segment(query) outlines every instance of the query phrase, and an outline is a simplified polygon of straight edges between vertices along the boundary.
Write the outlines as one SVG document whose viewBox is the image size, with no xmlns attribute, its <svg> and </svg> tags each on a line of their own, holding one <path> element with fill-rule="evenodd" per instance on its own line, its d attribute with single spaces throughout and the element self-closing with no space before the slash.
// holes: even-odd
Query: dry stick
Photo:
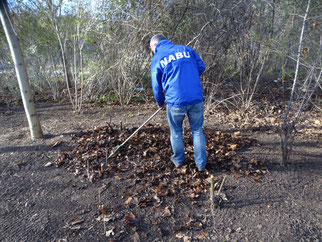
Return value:
<svg viewBox="0 0 322 242">
<path fill-rule="evenodd" d="M 255 83 L 253 87 L 253 91 L 252 89 L 250 96 L 247 101 L 247 108 L 249 107 L 251 100 L 252 102 L 253 96 L 254 94 L 258 84 L 262 71 L 263 73 L 264 66 L 268 58 L 268 51 L 265 52 L 267 53 L 264 53 L 263 61 L 261 66 L 260 69 L 260 70 L 256 78 Z"/>
<path fill-rule="evenodd" d="M 212 218 L 213 219 L 213 223 L 215 226 L 215 220 L 214 205 L 214 178 L 212 174 L 211 177 L 211 181 L 210 196 L 211 201 L 210 205 L 212 206 L 210 206 Z M 216 232 L 217 235 L 217 232 L 214 227 L 214 231 Z"/>
<path fill-rule="evenodd" d="M 219 195 L 222 189 L 224 182 L 226 178 L 226 176 L 225 174 L 219 189 L 216 195 L 217 197 Z"/>
<path fill-rule="evenodd" d="M 106 156 L 106 160 L 105 161 L 107 167 L 108 165 L 108 145 L 111 139 L 111 138 L 109 135 L 108 142 L 107 140 L 105 148 Z"/>
<path fill-rule="evenodd" d="M 89 166 L 89 162 L 87 159 L 87 167 L 86 171 L 87 169 L 87 174 L 89 181 L 91 181 L 90 177 L 90 173 L 89 169 L 90 171 Z"/>
<path fill-rule="evenodd" d="M 107 165 L 108 155 L 108 150 L 106 146 L 105 151 L 106 156 L 105 154 L 106 158 L 106 163 Z"/>
<path fill-rule="evenodd" d="M 211 177 L 211 183 L 210 194 L 210 198 L 212 202 L 214 199 L 214 178 L 212 174 Z M 224 176 L 219 189 L 216 194 L 216 196 L 219 196 L 226 178 L 226 175 L 224 175 Z"/>
<path fill-rule="evenodd" d="M 211 186 L 210 190 L 211 206 L 211 214 L 213 219 L 213 223 L 215 224 L 215 220 L 214 205 L 214 178 L 212 174 L 211 179 Z M 224 175 L 224 177 L 222 181 L 219 189 L 216 195 L 217 196 L 219 195 L 221 191 L 226 178 L 226 175 Z M 215 233 L 218 234 L 218 231 L 214 228 L 213 228 Z"/>
<path fill-rule="evenodd" d="M 214 178 L 212 174 L 211 177 L 211 183 L 210 194 L 210 198 L 212 202 L 214 199 Z"/>
<path fill-rule="evenodd" d="M 104 232 L 104 235 L 106 235 L 106 223 L 104 218 L 103 219 Z"/>
<path fill-rule="evenodd" d="M 208 25 L 211 23 L 212 23 L 213 19 L 212 21 L 207 22 L 201 29 L 197 36 L 194 37 L 191 41 L 186 44 L 187 45 L 189 45 L 201 35 L 203 31 L 207 26 Z"/>
</svg>

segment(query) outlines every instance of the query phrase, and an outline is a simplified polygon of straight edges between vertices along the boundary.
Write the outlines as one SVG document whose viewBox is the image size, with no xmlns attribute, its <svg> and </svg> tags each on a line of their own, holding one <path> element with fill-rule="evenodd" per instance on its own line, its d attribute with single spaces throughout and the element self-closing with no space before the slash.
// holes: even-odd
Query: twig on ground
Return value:
<svg viewBox="0 0 322 242">
<path fill-rule="evenodd" d="M 211 181 L 210 194 L 210 198 L 213 203 L 214 195 L 214 178 L 212 174 L 211 177 Z"/>
<path fill-rule="evenodd" d="M 224 183 L 226 178 L 226 175 L 224 175 L 224 176 L 218 191 L 217 192 L 215 196 L 214 193 L 214 178 L 212 174 L 211 179 L 211 184 L 210 193 L 211 207 L 212 213 L 214 210 L 214 205 L 216 209 L 217 208 L 219 207 L 222 200 L 221 196 L 220 195 Z"/>
<path fill-rule="evenodd" d="M 219 196 L 221 191 L 226 178 L 226 175 L 224 175 L 222 182 L 218 191 L 216 195 L 217 196 Z"/>
</svg>

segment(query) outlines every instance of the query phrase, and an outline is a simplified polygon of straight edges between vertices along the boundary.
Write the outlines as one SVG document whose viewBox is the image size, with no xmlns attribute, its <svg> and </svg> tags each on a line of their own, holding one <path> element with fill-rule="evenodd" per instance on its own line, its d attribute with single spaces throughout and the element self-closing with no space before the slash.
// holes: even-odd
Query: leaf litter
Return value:
<svg viewBox="0 0 322 242">
<path fill-rule="evenodd" d="M 120 144 L 136 130 L 136 128 L 122 129 L 113 128 L 110 124 L 107 126 L 84 130 L 79 135 L 75 135 L 71 138 L 75 148 L 67 152 L 61 152 L 56 160 L 57 166 L 62 166 L 76 175 L 86 177 L 92 182 L 105 176 L 113 175 L 118 180 L 126 180 L 129 187 L 136 186 L 138 193 L 143 192 L 148 192 L 150 196 L 144 198 L 140 197 L 138 203 L 141 207 L 153 202 L 155 195 L 158 199 L 175 194 L 179 191 L 185 191 L 187 196 L 192 200 L 198 197 L 207 188 L 209 184 L 208 180 L 202 178 L 208 178 L 210 173 L 214 171 L 227 172 L 233 172 L 236 179 L 243 176 L 248 176 L 260 183 L 262 176 L 268 172 L 266 165 L 262 161 L 249 157 L 247 158 L 238 154 L 238 151 L 245 147 L 254 145 L 258 145 L 255 139 L 251 139 L 243 136 L 239 131 L 232 134 L 224 133 L 219 131 L 205 130 L 205 134 L 207 143 L 207 162 L 206 171 L 203 175 L 199 174 L 193 161 L 193 146 L 191 134 L 184 132 L 184 144 L 186 152 L 186 158 L 184 164 L 181 168 L 175 168 L 170 159 L 172 153 L 168 128 L 150 125 L 145 126 L 112 157 L 108 160 L 107 158 Z M 128 206 L 135 201 L 134 197 L 128 195 L 128 199 L 124 203 Z M 127 171 L 131 171 L 129 176 Z"/>
<path fill-rule="evenodd" d="M 148 125 L 143 128 L 111 158 L 107 159 L 110 154 L 136 130 L 136 128 L 124 128 L 118 129 L 108 124 L 107 126 L 84 130 L 80 134 L 72 136 L 71 144 L 74 148 L 67 152 L 61 152 L 56 160 L 56 165 L 65 168 L 74 174 L 88 179 L 92 182 L 107 177 L 114 177 L 114 182 L 122 182 L 125 188 L 124 197 L 120 205 L 129 210 L 128 214 L 123 217 L 126 226 L 138 226 L 140 220 L 134 213 L 130 212 L 133 207 L 143 209 L 151 205 L 155 215 L 153 223 L 158 226 L 160 220 L 174 216 L 172 205 L 164 203 L 167 197 L 174 197 L 174 203 L 180 203 L 178 195 L 185 196 L 192 205 L 197 207 L 201 196 L 207 194 L 210 186 L 209 176 L 215 172 L 234 174 L 235 178 L 243 177 L 249 177 L 259 182 L 268 171 L 264 162 L 250 157 L 245 157 L 237 153 L 243 148 L 258 145 L 255 139 L 244 137 L 239 131 L 231 134 L 210 130 L 204 130 L 207 143 L 207 164 L 205 172 L 199 173 L 194 163 L 193 145 L 191 135 L 187 131 L 183 134 L 186 158 L 182 168 L 176 168 L 170 160 L 172 151 L 170 141 L 169 129 L 161 126 Z M 109 222 L 115 219 L 118 207 L 111 211 L 100 205 L 95 215 L 97 221 Z M 184 231 L 202 229 L 203 223 L 190 215 L 184 224 L 178 226 L 178 230 Z M 107 236 L 113 236 L 113 232 L 109 232 Z M 199 237 L 208 237 L 205 233 Z"/>
</svg>

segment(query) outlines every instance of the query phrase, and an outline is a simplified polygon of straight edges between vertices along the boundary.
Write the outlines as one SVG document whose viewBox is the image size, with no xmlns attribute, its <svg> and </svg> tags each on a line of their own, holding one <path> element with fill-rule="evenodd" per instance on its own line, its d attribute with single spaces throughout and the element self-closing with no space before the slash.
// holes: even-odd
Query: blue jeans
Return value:
<svg viewBox="0 0 322 242">
<path fill-rule="evenodd" d="M 194 159 L 196 164 L 198 168 L 204 168 L 206 164 L 206 145 L 205 138 L 202 127 L 204 119 L 203 116 L 204 106 L 202 102 L 196 104 L 180 107 L 167 106 L 167 115 L 170 128 L 171 137 L 170 137 L 173 153 L 174 153 L 172 157 L 175 163 L 181 166 L 185 158 L 184 147 L 183 142 L 182 132 L 183 130 L 182 125 L 186 114 L 187 114 L 189 121 L 193 139 L 194 151 Z"/>
</svg>

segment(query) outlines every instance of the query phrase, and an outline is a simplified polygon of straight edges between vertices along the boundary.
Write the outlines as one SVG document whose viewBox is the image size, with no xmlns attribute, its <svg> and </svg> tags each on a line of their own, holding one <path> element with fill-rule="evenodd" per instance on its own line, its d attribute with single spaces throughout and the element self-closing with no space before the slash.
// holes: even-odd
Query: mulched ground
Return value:
<svg viewBox="0 0 322 242">
<path fill-rule="evenodd" d="M 319 241 L 321 237 L 321 167 L 322 160 L 320 135 L 313 124 L 318 124 L 316 116 L 308 119 L 310 133 L 306 131 L 295 141 L 293 161 L 283 167 L 278 164 L 280 156 L 278 136 L 274 124 L 279 120 L 272 116 L 254 119 L 244 126 L 238 124 L 239 114 L 227 115 L 208 111 L 205 118 L 205 133 L 207 140 L 208 163 L 206 173 L 200 174 L 193 163 L 193 152 L 191 135 L 188 128 L 183 136 L 187 154 L 184 167 L 176 169 L 169 159 L 171 152 L 168 127 L 164 114 L 158 115 L 111 158 L 107 158 L 138 126 L 154 112 L 154 108 L 149 105 L 101 108 L 88 106 L 82 114 L 71 113 L 70 106 L 44 103 L 38 107 L 40 118 L 46 139 L 31 142 L 22 108 L 1 112 L 0 141 L 1 200 L 0 205 L 0 240 L 6 241 L 211 241 Z M 220 196 L 221 200 L 220 207 L 216 208 L 210 198 L 210 176 L 214 176 L 214 188 L 216 193 L 225 178 Z"/>
</svg>

